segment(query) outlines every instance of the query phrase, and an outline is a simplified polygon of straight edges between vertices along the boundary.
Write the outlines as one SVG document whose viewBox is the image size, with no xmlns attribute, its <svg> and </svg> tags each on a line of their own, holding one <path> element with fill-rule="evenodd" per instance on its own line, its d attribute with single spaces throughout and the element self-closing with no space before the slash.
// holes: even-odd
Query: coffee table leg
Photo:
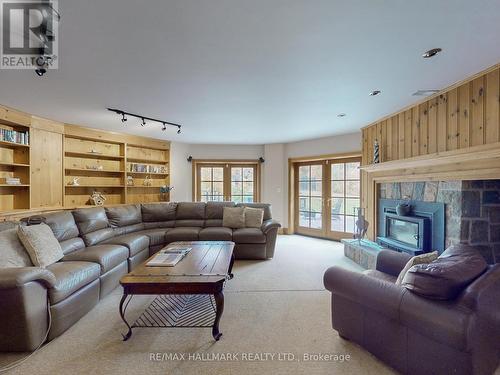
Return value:
<svg viewBox="0 0 500 375">
<path fill-rule="evenodd" d="M 234 254 L 232 254 L 232 255 L 228 271 L 229 279 L 232 279 L 234 276 L 232 272 L 232 269 L 234 264 L 235 258 Z"/>
<path fill-rule="evenodd" d="M 124 304 L 128 296 L 128 294 L 124 293 L 121 299 L 119 307 L 120 314 L 121 318 L 127 326 L 128 328 L 128 332 L 124 335 L 122 334 L 123 337 L 123 341 L 126 341 L 131 337 L 132 333 L 132 328 L 127 321 L 125 317 L 125 315 L 126 309 L 128 305 L 128 301 L 124 307 Z"/>
<path fill-rule="evenodd" d="M 219 324 L 221 316 L 223 312 L 224 306 L 224 296 L 222 291 L 217 292 L 219 293 L 214 294 L 214 296 L 216 304 L 216 314 L 214 324 L 212 330 L 212 334 L 215 340 L 218 341 L 222 335 L 223 334 L 219 332 Z"/>
</svg>

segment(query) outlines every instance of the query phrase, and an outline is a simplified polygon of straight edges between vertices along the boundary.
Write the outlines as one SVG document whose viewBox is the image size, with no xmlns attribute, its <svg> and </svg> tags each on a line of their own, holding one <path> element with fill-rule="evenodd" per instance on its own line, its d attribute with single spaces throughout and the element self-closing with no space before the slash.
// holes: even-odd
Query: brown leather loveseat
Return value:
<svg viewBox="0 0 500 375">
<path fill-rule="evenodd" d="M 335 266 L 328 269 L 324 276 L 325 287 L 332 292 L 332 325 L 342 338 L 354 341 L 403 374 L 457 374 L 492 374 L 499 362 L 500 350 L 500 264 L 487 266 L 484 272 L 471 283 L 463 288 L 456 297 L 450 300 L 435 300 L 422 297 L 402 286 L 395 284 L 396 279 L 409 259 L 409 255 L 389 250 L 383 250 L 378 254 L 376 269 L 358 273 Z M 435 272 L 431 279 L 439 275 Z"/>
<path fill-rule="evenodd" d="M 36 267 L 0 268 L 0 319 L 2 326 L 0 333 L 0 351 L 33 351 L 43 340 L 49 325 L 49 308 L 51 323 L 48 339 L 52 339 L 60 335 L 89 311 L 105 296 L 119 285 L 120 278 L 167 244 L 176 241 L 235 241 L 235 259 L 268 259 L 273 257 L 277 235 L 280 224 L 272 219 L 270 204 L 239 204 L 264 209 L 264 221 L 261 228 L 230 229 L 222 226 L 223 208 L 237 206 L 232 202 L 210 202 L 206 203 L 190 202 L 177 203 L 171 202 L 128 205 L 124 206 L 83 208 L 72 211 L 60 211 L 44 215 L 45 221 L 50 227 L 62 248 L 65 257 L 45 269 Z"/>
</svg>

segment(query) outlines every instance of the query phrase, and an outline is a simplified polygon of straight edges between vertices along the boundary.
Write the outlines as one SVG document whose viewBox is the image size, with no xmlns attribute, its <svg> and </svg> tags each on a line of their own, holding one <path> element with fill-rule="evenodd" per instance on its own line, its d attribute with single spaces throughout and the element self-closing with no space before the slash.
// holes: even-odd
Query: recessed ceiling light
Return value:
<svg viewBox="0 0 500 375">
<path fill-rule="evenodd" d="M 379 90 L 375 90 L 371 92 L 370 93 L 369 95 L 371 96 L 375 96 L 381 93 L 381 91 Z"/>
<path fill-rule="evenodd" d="M 339 117 L 344 117 L 347 115 L 344 113 L 340 113 L 336 116 Z"/>
<path fill-rule="evenodd" d="M 432 57 L 436 55 L 443 50 L 440 48 L 434 48 L 425 52 L 422 56 L 424 58 L 428 58 Z"/>
</svg>

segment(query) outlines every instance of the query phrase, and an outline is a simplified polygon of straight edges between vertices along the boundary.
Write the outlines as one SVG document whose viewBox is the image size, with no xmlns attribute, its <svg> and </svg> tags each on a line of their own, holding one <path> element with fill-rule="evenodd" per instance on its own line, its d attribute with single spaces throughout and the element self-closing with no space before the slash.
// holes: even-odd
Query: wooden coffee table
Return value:
<svg viewBox="0 0 500 375">
<path fill-rule="evenodd" d="M 146 265 L 150 258 L 128 274 L 121 278 L 120 283 L 123 288 L 123 295 L 119 304 L 120 315 L 128 328 L 128 332 L 123 336 L 124 342 L 132 336 L 132 328 L 138 327 L 128 323 L 125 317 L 126 308 L 134 295 L 213 295 L 215 302 L 215 317 L 212 328 L 212 334 L 215 340 L 219 340 L 222 335 L 219 330 L 219 323 L 224 307 L 224 299 L 223 290 L 225 281 L 232 278 L 232 269 L 234 261 L 233 249 L 235 243 L 228 241 L 195 241 L 191 242 L 176 242 L 169 244 L 166 248 L 179 245 L 192 247 L 191 252 L 174 267 L 150 267 Z M 156 322 L 154 326 L 167 327 L 172 325 L 161 325 L 162 314 L 158 314 L 160 323 Z"/>
</svg>

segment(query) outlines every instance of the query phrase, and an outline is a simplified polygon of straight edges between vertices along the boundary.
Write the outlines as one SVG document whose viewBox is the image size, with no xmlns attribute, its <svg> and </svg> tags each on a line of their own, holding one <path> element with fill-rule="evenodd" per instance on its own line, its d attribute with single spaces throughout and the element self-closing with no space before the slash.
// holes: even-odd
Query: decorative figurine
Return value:
<svg viewBox="0 0 500 375">
<path fill-rule="evenodd" d="M 73 180 L 68 183 L 68 185 L 73 186 L 80 186 L 79 182 L 78 182 L 80 178 L 78 177 L 74 177 Z"/>
<path fill-rule="evenodd" d="M 104 203 L 106 199 L 104 195 L 102 195 L 102 193 L 95 191 L 94 191 L 90 198 L 90 203 L 93 205 L 98 206 L 102 206 Z"/>
<path fill-rule="evenodd" d="M 148 174 L 143 182 L 143 185 L 146 186 L 152 186 L 152 179 Z"/>
<path fill-rule="evenodd" d="M 354 238 L 358 240 L 358 244 L 360 244 L 362 240 L 365 236 L 369 225 L 368 221 L 365 218 L 365 209 L 361 207 L 355 207 L 354 209 L 356 217 L 357 218 L 355 222 L 355 232 L 353 236 Z"/>
<path fill-rule="evenodd" d="M 134 186 L 134 180 L 132 176 L 127 176 L 127 186 Z"/>
<path fill-rule="evenodd" d="M 377 138 L 374 143 L 374 148 L 373 163 L 380 163 L 379 150 L 379 144 Z"/>
</svg>

